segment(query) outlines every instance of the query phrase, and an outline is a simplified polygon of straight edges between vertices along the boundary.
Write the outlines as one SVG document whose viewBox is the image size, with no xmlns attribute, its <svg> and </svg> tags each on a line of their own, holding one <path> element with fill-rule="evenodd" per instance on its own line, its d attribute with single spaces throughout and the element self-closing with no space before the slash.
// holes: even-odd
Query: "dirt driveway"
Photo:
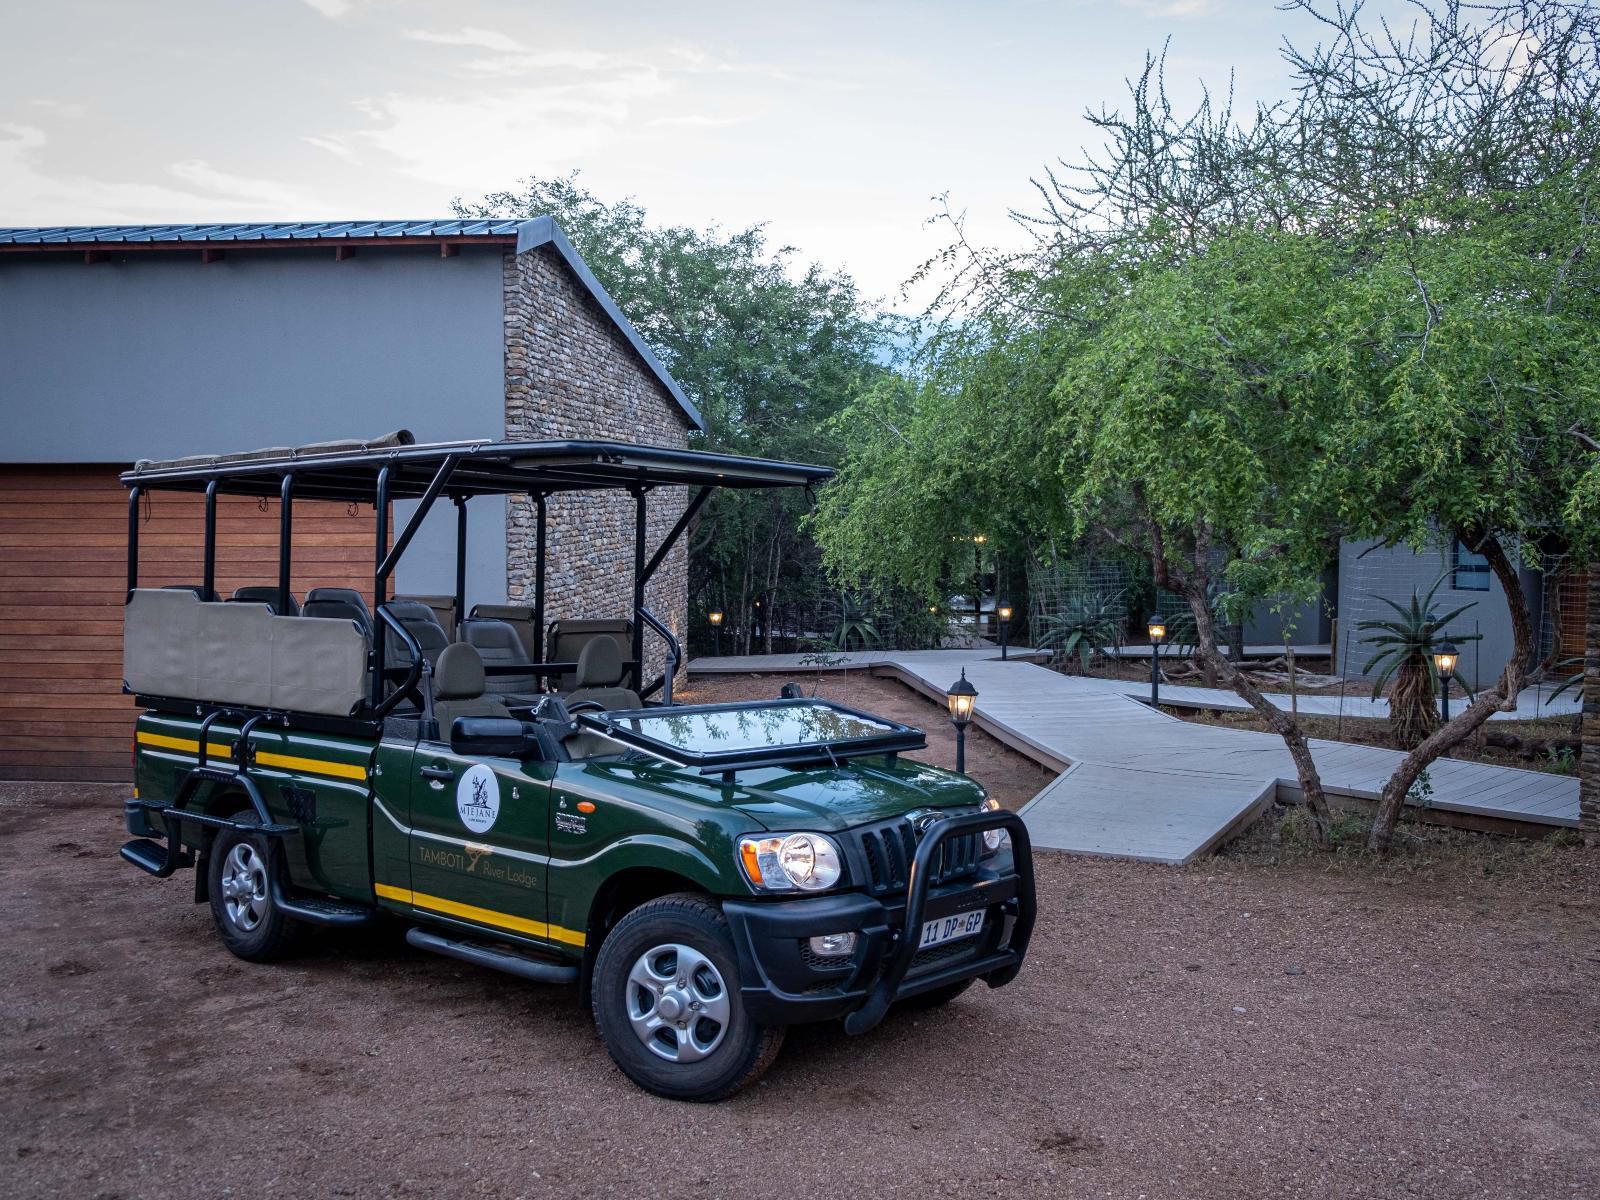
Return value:
<svg viewBox="0 0 1600 1200">
<path fill-rule="evenodd" d="M 120 864 L 116 790 L 58 785 L 0 785 L 0 898 L 5 960 L 0 1016 L 0 1194 L 9 1197 L 635 1196 L 1494 1197 L 1594 1196 L 1600 1173 L 1600 864 L 1591 852 L 1563 850 L 1538 879 L 1485 879 L 1463 869 L 1403 881 L 1218 861 L 1185 871 L 1051 856 L 1043 859 L 1040 933 L 1025 974 L 1008 990 L 973 993 L 933 1016 L 898 1015 L 861 1041 L 824 1028 L 794 1032 L 766 1083 L 722 1107 L 673 1104 L 639 1092 L 612 1068 L 572 996 L 420 955 L 392 941 L 325 943 L 290 965 L 260 968 L 230 958 L 210 932 L 206 911 L 187 902 L 188 878 L 156 882 Z"/>
</svg>

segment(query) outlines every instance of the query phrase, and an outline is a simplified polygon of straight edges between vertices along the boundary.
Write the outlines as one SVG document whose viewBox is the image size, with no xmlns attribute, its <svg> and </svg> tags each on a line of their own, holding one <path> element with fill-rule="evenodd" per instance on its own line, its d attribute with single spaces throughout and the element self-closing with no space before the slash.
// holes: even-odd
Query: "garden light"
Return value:
<svg viewBox="0 0 1600 1200">
<path fill-rule="evenodd" d="M 965 773 L 964 748 L 965 730 L 971 719 L 976 698 L 978 694 L 976 689 L 967 679 L 963 668 L 959 680 L 947 690 L 947 707 L 957 735 L 957 772 Z"/>
<path fill-rule="evenodd" d="M 1001 600 L 997 606 L 996 612 L 999 619 L 999 629 L 1002 653 L 1002 660 L 1006 660 L 1008 656 L 1008 638 L 1009 624 L 1012 618 L 1014 610 L 1008 600 Z"/>
<path fill-rule="evenodd" d="M 1167 631 L 1165 620 L 1159 615 L 1151 615 L 1147 621 L 1147 630 L 1151 645 L 1151 704 L 1153 708 L 1158 707 L 1159 701 L 1159 680 L 1160 676 L 1159 655 L 1160 644 L 1165 638 Z"/>
<path fill-rule="evenodd" d="M 720 628 L 723 622 L 724 614 L 721 610 L 713 610 L 708 613 L 708 620 L 713 630 L 714 638 L 714 654 L 720 657 Z"/>
<path fill-rule="evenodd" d="M 1449 693 L 1450 685 L 1459 657 L 1457 647 L 1447 639 L 1436 647 L 1432 655 L 1433 661 L 1441 681 L 1441 700 L 1442 718 L 1445 723 L 1450 721 L 1449 706 Z"/>
</svg>

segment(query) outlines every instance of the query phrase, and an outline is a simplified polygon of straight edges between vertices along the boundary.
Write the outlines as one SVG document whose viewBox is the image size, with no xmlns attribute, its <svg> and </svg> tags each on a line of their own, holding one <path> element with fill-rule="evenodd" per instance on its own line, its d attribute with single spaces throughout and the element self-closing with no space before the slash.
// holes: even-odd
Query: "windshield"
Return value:
<svg viewBox="0 0 1600 1200">
<path fill-rule="evenodd" d="M 613 733 L 637 744 L 654 744 L 675 757 L 698 759 L 793 747 L 870 743 L 908 732 L 906 727 L 820 701 L 792 701 L 761 705 L 713 706 L 609 714 L 603 719 Z"/>
</svg>

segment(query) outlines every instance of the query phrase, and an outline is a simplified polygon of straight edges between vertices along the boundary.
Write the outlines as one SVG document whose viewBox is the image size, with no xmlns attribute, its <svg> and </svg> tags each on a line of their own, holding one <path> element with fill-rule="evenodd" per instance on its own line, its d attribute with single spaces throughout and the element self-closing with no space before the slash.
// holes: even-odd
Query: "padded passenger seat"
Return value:
<svg viewBox="0 0 1600 1200">
<path fill-rule="evenodd" d="M 413 600 L 392 600 L 384 606 L 417 641 L 427 661 L 437 669 L 440 657 L 450 644 L 450 639 L 435 618 L 434 611 L 427 604 Z M 409 656 L 401 640 L 391 633 L 386 639 L 386 657 L 390 666 L 405 667 L 409 665 Z"/>
<path fill-rule="evenodd" d="M 311 588 L 302 609 L 302 616 L 353 620 L 370 637 L 373 627 L 372 616 L 363 596 L 355 589 L 331 587 Z"/>
<path fill-rule="evenodd" d="M 434 711 L 442 739 L 448 740 L 453 722 L 457 717 L 512 717 L 510 711 L 498 700 L 485 696 L 485 677 L 482 660 L 475 648 L 465 643 L 456 643 L 445 648 L 439 656 L 433 675 Z"/>
<path fill-rule="evenodd" d="M 642 704 L 637 693 L 620 685 L 625 673 L 622 655 L 614 640 L 607 636 L 598 636 L 587 642 L 579 656 L 575 673 L 577 686 L 565 699 L 569 708 L 584 702 L 597 702 L 607 711 L 641 708 Z"/>
<path fill-rule="evenodd" d="M 473 618 L 465 623 L 463 630 L 465 641 L 477 649 L 486 666 L 523 667 L 532 668 L 532 663 L 515 629 L 503 620 Z M 530 705 L 538 702 L 539 677 L 531 671 L 527 673 L 488 675 L 487 687 L 491 693 L 505 696 L 510 703 Z"/>
<path fill-rule="evenodd" d="M 237 602 L 258 603 L 268 604 L 276 613 L 280 596 L 279 590 L 276 586 L 260 585 L 236 587 L 230 599 Z M 291 592 L 288 610 L 276 615 L 296 616 L 301 614 L 300 606 Z"/>
</svg>

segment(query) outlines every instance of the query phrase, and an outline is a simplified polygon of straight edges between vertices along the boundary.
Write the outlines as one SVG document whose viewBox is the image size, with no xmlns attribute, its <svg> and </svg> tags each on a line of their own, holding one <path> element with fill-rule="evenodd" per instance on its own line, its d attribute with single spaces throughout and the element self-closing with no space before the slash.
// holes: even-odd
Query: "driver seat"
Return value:
<svg viewBox="0 0 1600 1200">
<path fill-rule="evenodd" d="M 482 660 L 475 648 L 468 643 L 452 643 L 440 653 L 433 672 L 434 713 L 443 739 L 448 740 L 451 727 L 457 717 L 509 717 L 513 716 L 505 705 L 484 695 L 486 679 Z"/>
<path fill-rule="evenodd" d="M 637 693 L 620 685 L 625 673 L 622 656 L 615 640 L 608 636 L 591 638 L 584 646 L 577 661 L 575 689 L 563 698 L 569 708 L 584 702 L 598 703 L 605 711 L 638 709 L 643 705 Z"/>
</svg>

